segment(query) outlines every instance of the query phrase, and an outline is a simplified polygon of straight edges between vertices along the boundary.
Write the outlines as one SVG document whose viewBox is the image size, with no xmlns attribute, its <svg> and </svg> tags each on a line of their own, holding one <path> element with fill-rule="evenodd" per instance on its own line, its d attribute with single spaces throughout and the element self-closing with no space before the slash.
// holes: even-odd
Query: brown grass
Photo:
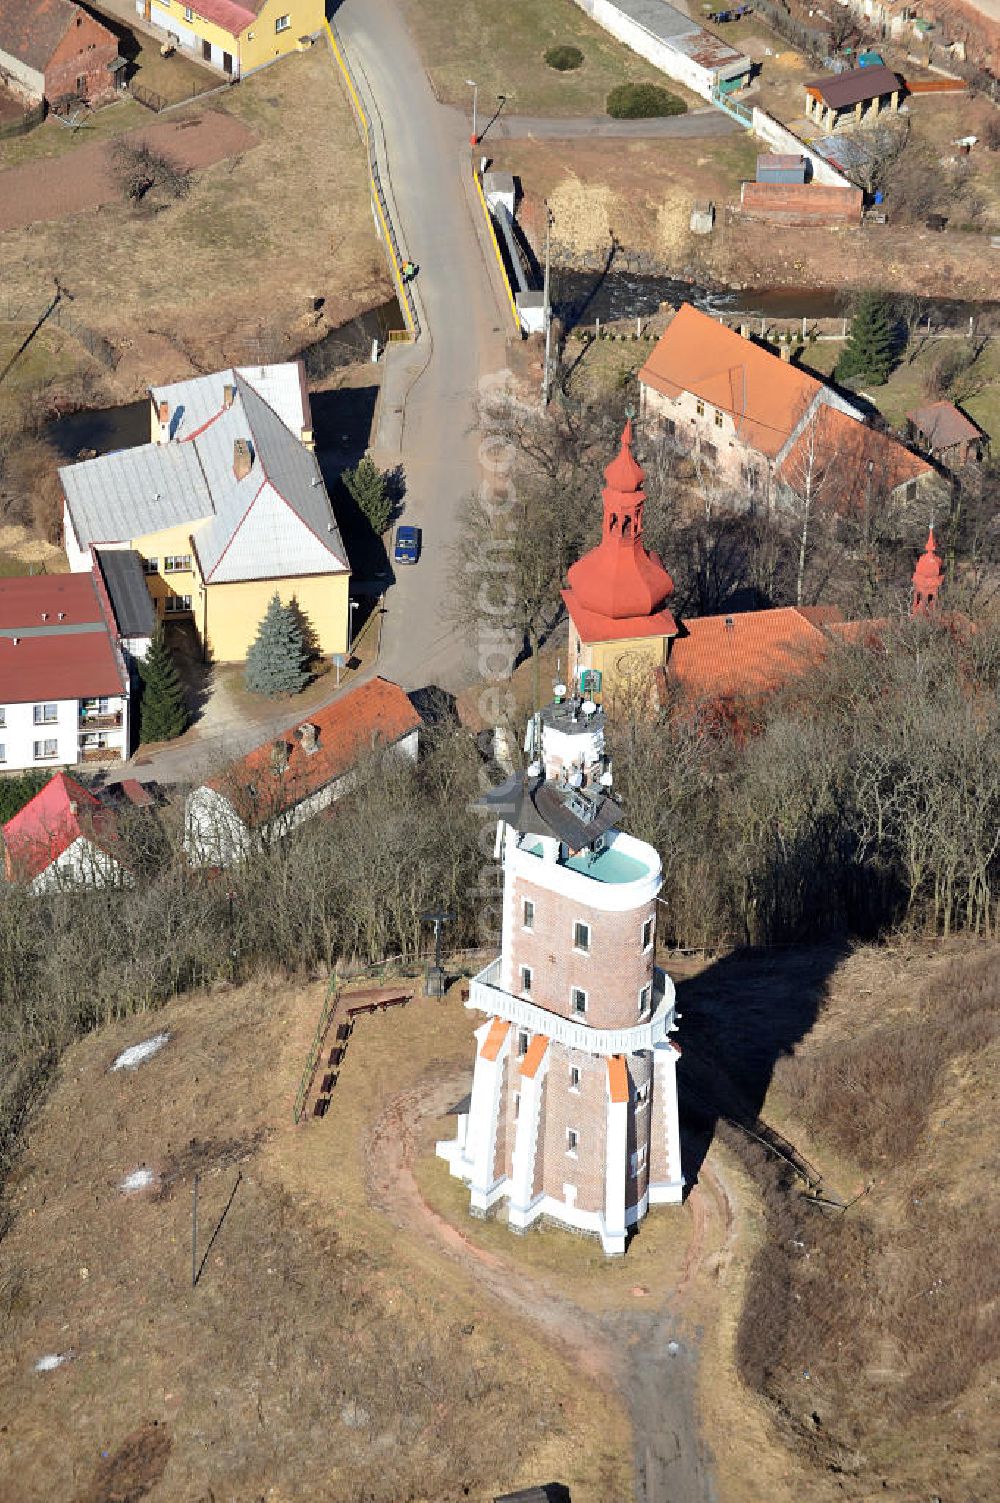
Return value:
<svg viewBox="0 0 1000 1503">
<path fill-rule="evenodd" d="M 472 1023 L 458 1001 L 422 1002 L 357 1025 L 328 1117 L 295 1131 L 290 1109 L 323 989 L 277 981 L 188 998 L 89 1037 L 66 1053 L 59 1081 L 37 1119 L 9 1196 L 12 1225 L 0 1247 L 0 1412 L 0 1460 L 5 1502 L 157 1496 L 351 1500 L 480 1499 L 542 1477 L 564 1477 L 577 1500 L 614 1498 L 631 1463 L 617 1409 L 530 1328 L 484 1299 L 464 1274 L 403 1234 L 369 1203 L 366 1134 L 389 1096 L 426 1075 L 469 1063 Z M 202 1249 L 243 1174 L 195 1290 L 190 1273 L 191 1181 L 199 1169 Z M 165 1027 L 170 1045 L 132 1074 L 107 1072 L 118 1049 Z M 155 1191 L 123 1197 L 120 1177 L 142 1163 L 158 1175 Z M 74 1360 L 47 1376 L 31 1371 L 38 1355 L 71 1349 Z"/>
</svg>

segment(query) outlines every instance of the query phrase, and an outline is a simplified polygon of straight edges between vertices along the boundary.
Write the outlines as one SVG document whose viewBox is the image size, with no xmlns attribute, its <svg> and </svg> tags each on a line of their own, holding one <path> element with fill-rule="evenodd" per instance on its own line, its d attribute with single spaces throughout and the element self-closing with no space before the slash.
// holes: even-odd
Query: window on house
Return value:
<svg viewBox="0 0 1000 1503">
<path fill-rule="evenodd" d="M 703 416 L 705 412 L 705 405 L 702 400 L 698 400 L 696 404 L 696 411 L 699 416 Z"/>
<path fill-rule="evenodd" d="M 75 86 L 75 90 L 78 96 L 84 96 L 86 89 L 86 77 L 81 75 L 76 78 Z"/>
<path fill-rule="evenodd" d="M 723 414 L 717 410 L 714 413 L 714 423 L 717 428 L 722 428 L 723 424 Z"/>
<path fill-rule="evenodd" d="M 188 612 L 192 611 L 192 597 L 189 595 L 176 595 L 167 597 L 164 603 L 166 613 L 173 614 Z"/>
<path fill-rule="evenodd" d="M 579 1144 L 579 1134 L 577 1130 L 573 1128 L 568 1128 L 566 1136 L 567 1147 L 566 1149 L 567 1155 L 576 1157 Z"/>
<path fill-rule="evenodd" d="M 571 988 L 571 1007 L 574 1014 L 581 1015 L 585 1015 L 587 1008 L 587 994 L 585 990 L 578 988 Z"/>
<path fill-rule="evenodd" d="M 523 903 L 523 927 L 531 930 L 534 926 L 535 906 L 533 901 L 525 899 Z"/>
<path fill-rule="evenodd" d="M 157 558 L 145 558 L 142 560 L 143 572 L 146 574 L 156 574 L 159 569 L 159 562 Z"/>
<path fill-rule="evenodd" d="M 164 573 L 167 574 L 178 572 L 190 572 L 191 568 L 191 555 L 180 555 L 178 556 L 166 556 L 164 559 Z"/>
<path fill-rule="evenodd" d="M 589 954 L 590 948 L 591 932 L 589 924 L 581 921 L 577 921 L 574 926 L 574 948 L 579 951 Z"/>
<path fill-rule="evenodd" d="M 86 698 L 81 701 L 81 710 L 84 714 L 99 715 L 107 715 L 110 711 L 110 700 L 106 697 L 101 697 L 97 698 Z"/>
<path fill-rule="evenodd" d="M 533 974 L 532 966 L 522 965 L 520 969 L 521 987 L 522 992 L 526 993 L 530 993 L 532 988 Z"/>
<path fill-rule="evenodd" d="M 580 1068 L 575 1066 L 570 1066 L 569 1071 L 569 1089 L 572 1091 L 579 1091 L 580 1087 Z"/>
<path fill-rule="evenodd" d="M 523 1029 L 518 1032 L 517 1045 L 517 1054 L 519 1058 L 523 1058 L 527 1053 L 529 1042 L 529 1033 Z"/>
<path fill-rule="evenodd" d="M 183 13 L 185 21 L 190 22 L 194 20 L 193 10 L 189 7 L 184 6 Z"/>
<path fill-rule="evenodd" d="M 276 18 L 275 23 L 275 30 L 276 34 L 280 33 L 289 29 L 291 24 L 290 15 L 287 14 Z"/>
<path fill-rule="evenodd" d="M 648 1011 L 651 1004 L 652 990 L 652 984 L 648 983 L 640 989 L 638 1003 L 638 1011 L 640 1018 Z"/>
<path fill-rule="evenodd" d="M 645 1145 L 641 1145 L 635 1152 L 630 1155 L 630 1173 L 631 1177 L 635 1177 L 645 1166 L 647 1154 L 647 1149 Z"/>
<path fill-rule="evenodd" d="M 676 431 L 676 422 L 672 419 L 664 419 L 662 425 L 665 435 L 670 438 L 675 437 Z"/>
<path fill-rule="evenodd" d="M 917 498 L 917 481 L 912 481 L 906 484 L 905 498 L 907 502 L 914 502 Z"/>
<path fill-rule="evenodd" d="M 5 763 L 6 761 L 6 749 L 4 743 L 0 743 L 0 764 Z"/>
<path fill-rule="evenodd" d="M 56 758 L 58 751 L 58 741 L 54 738 L 51 739 L 37 740 L 33 743 L 33 753 L 35 760 L 42 760 Z"/>
<path fill-rule="evenodd" d="M 642 929 L 642 947 L 644 951 L 650 949 L 653 943 L 655 928 L 655 918 L 651 916 L 644 921 Z"/>
<path fill-rule="evenodd" d="M 33 712 L 33 719 L 35 725 L 54 723 L 58 720 L 58 704 L 50 703 L 35 704 Z"/>
<path fill-rule="evenodd" d="M 4 728 L 6 725 L 6 708 L 0 705 L 0 728 Z"/>
</svg>

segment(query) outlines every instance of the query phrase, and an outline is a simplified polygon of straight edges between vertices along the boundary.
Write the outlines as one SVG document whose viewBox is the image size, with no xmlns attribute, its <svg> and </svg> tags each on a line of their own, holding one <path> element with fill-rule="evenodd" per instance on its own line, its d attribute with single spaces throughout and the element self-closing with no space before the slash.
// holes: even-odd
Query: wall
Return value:
<svg viewBox="0 0 1000 1503">
<path fill-rule="evenodd" d="M 812 164 L 814 182 L 831 186 L 852 187 L 848 179 L 837 171 L 790 130 L 758 107 L 754 106 L 752 113 L 752 132 L 779 153 L 793 153 L 807 156 Z"/>
<path fill-rule="evenodd" d="M 240 52 L 243 71 L 260 66 L 278 56 L 297 50 L 299 37 L 314 35 L 324 29 L 325 9 L 322 0 L 267 0 L 259 12 L 256 23 L 241 37 Z M 290 19 L 290 26 L 281 32 L 275 32 L 276 19 L 287 14 Z"/>
<path fill-rule="evenodd" d="M 45 90 L 45 80 L 43 75 L 13 55 L 0 50 L 0 77 L 13 93 L 21 96 L 30 102 L 36 102 L 43 97 Z"/>
<path fill-rule="evenodd" d="M 6 772 L 30 767 L 53 768 L 77 765 L 79 761 L 80 703 L 76 698 L 48 702 L 57 704 L 57 721 L 35 726 L 34 721 L 34 701 L 4 705 L 5 725 L 0 731 L 0 743 L 5 747 L 5 760 L 1 765 Z M 109 713 L 122 712 L 122 729 L 109 731 L 109 735 L 115 745 L 127 748 L 128 724 L 128 704 L 124 696 L 109 696 Z M 56 756 L 35 760 L 34 742 L 54 738 L 57 743 Z"/>
<path fill-rule="evenodd" d="M 81 886 L 95 886 L 100 887 L 132 885 L 133 879 L 116 860 L 84 836 L 80 836 L 44 871 L 31 884 L 31 891 L 35 893 Z"/>
<path fill-rule="evenodd" d="M 114 35 L 86 12 L 80 11 L 50 59 L 45 75 L 45 92 L 48 99 L 55 100 L 63 95 L 77 92 L 77 79 L 84 78 L 83 97 L 94 103 L 112 98 L 115 93 L 114 77 L 106 65 L 118 56 L 118 43 Z"/>
<path fill-rule="evenodd" d="M 741 186 L 741 212 L 753 217 L 790 225 L 859 225 L 862 217 L 863 196 L 861 189 L 817 184 L 800 185 L 752 182 L 744 182 Z"/>
<path fill-rule="evenodd" d="M 150 20 L 176 38 L 180 46 L 194 54 L 199 60 L 208 61 L 219 70 L 224 70 L 223 54 L 228 54 L 232 61 L 230 77 L 239 77 L 241 48 L 240 40 L 220 26 L 193 13 L 190 20 L 185 20 L 183 0 L 155 0 L 151 7 Z M 208 41 L 211 47 L 211 60 L 204 59 L 202 41 Z M 144 14 L 143 0 L 136 0 L 136 9 L 139 16 Z"/>
<path fill-rule="evenodd" d="M 633 51 L 647 60 L 669 77 L 685 85 L 706 99 L 711 99 L 713 76 L 704 68 L 682 53 L 676 51 L 648 32 L 615 6 L 611 0 L 576 0 L 577 4 L 599 25 Z"/>
<path fill-rule="evenodd" d="M 206 648 L 217 662 L 243 661 L 255 638 L 261 621 L 276 590 L 285 604 L 295 599 L 310 621 L 322 654 L 346 653 L 348 647 L 350 574 L 346 573 L 209 585 L 205 593 L 204 636 Z"/>
<path fill-rule="evenodd" d="M 153 533 L 137 537 L 131 544 L 140 554 L 144 561 L 156 559 L 158 567 L 156 574 L 146 574 L 146 583 L 159 619 L 172 619 L 166 614 L 165 602 L 168 596 L 190 595 L 192 599 L 192 611 L 196 613 L 198 608 L 198 594 L 201 583 L 191 537 L 207 519 L 191 523 L 184 523 Z M 164 574 L 164 559 L 168 556 L 191 556 L 191 569 L 169 574 Z"/>
</svg>

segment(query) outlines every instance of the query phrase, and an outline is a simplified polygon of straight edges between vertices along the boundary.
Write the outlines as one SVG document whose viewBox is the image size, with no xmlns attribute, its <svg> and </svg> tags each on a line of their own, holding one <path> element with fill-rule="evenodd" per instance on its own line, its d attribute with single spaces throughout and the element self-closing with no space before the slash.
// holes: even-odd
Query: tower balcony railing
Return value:
<svg viewBox="0 0 1000 1503">
<path fill-rule="evenodd" d="M 472 979 L 467 1007 L 500 1017 L 533 1034 L 540 1033 L 566 1047 L 603 1057 L 618 1054 L 631 1054 L 650 1049 L 663 1042 L 674 1028 L 674 986 L 669 977 L 658 969 L 654 971 L 652 1011 L 648 1019 L 627 1028 L 599 1029 L 560 1015 L 510 993 L 500 986 L 501 960 L 499 956 Z"/>
</svg>

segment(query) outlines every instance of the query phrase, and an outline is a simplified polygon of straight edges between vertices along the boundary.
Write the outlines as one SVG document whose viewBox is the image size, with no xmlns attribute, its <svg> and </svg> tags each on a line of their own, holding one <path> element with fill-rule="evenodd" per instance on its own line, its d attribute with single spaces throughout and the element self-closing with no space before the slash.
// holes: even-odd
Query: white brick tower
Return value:
<svg viewBox="0 0 1000 1503">
<path fill-rule="evenodd" d="M 599 1236 L 606 1254 L 624 1253 L 628 1229 L 638 1224 L 651 1204 L 680 1201 L 683 1187 L 678 1126 L 673 983 L 654 963 L 655 902 L 663 880 L 659 857 L 652 847 L 616 829 L 622 811 L 611 797 L 602 712 L 591 703 L 558 700 L 539 716 L 540 760 L 487 795 L 482 804 L 498 815 L 497 851 L 504 873 L 501 953 L 471 983 L 468 1006 L 486 1015 L 476 1032 L 477 1052 L 469 1109 L 459 1117 L 457 1138 L 436 1145 L 452 1172 L 470 1185 L 470 1211 L 481 1216 L 506 1197 L 508 1224 L 520 1232 L 542 1215 Z"/>
</svg>

